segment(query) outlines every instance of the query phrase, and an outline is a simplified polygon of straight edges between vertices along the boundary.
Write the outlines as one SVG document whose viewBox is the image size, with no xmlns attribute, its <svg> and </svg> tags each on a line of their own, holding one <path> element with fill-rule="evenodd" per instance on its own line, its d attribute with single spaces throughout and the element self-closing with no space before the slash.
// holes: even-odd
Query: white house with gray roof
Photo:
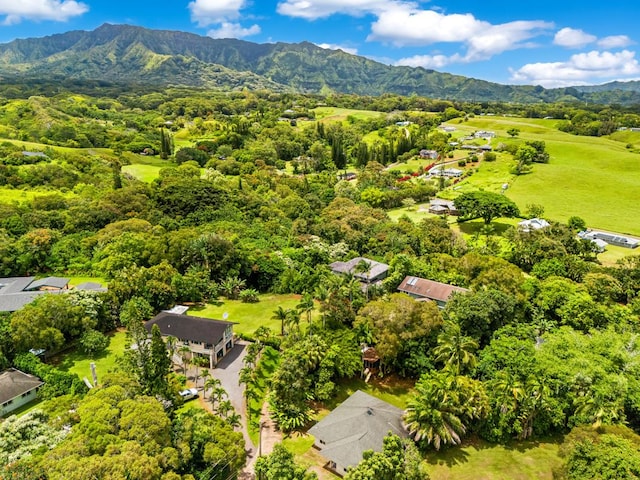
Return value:
<svg viewBox="0 0 640 480">
<path fill-rule="evenodd" d="M 5 416 L 11 412 L 35 399 L 39 389 L 44 383 L 37 377 L 25 373 L 19 370 L 11 368 L 0 373 L 0 417 Z"/>
<path fill-rule="evenodd" d="M 357 465 L 362 459 L 363 452 L 367 450 L 381 451 L 383 447 L 383 440 L 390 432 L 405 438 L 409 435 L 404 428 L 402 420 L 403 413 L 401 409 L 359 390 L 358 390 L 307 432 L 315 437 L 314 446 L 327 461 L 326 467 L 341 476 L 345 475 L 348 469 Z"/>
</svg>

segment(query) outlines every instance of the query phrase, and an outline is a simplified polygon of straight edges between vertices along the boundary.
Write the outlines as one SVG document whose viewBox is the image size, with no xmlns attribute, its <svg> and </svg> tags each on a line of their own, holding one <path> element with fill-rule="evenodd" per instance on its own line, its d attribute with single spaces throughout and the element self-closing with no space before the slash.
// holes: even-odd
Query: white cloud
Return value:
<svg viewBox="0 0 640 480">
<path fill-rule="evenodd" d="M 187 5 L 191 13 L 191 20 L 197 23 L 200 27 L 236 19 L 240 16 L 240 12 L 246 5 L 246 0 L 194 0 Z"/>
<path fill-rule="evenodd" d="M 283 15 L 313 20 L 321 18 L 325 18 L 334 14 L 344 14 L 356 16 L 361 16 L 370 13 L 379 13 L 387 10 L 390 4 L 405 4 L 406 2 L 383 0 L 285 0 L 277 4 L 277 12 Z"/>
<path fill-rule="evenodd" d="M 209 30 L 206 35 L 213 38 L 242 38 L 253 35 L 259 34 L 261 30 L 260 26 L 255 24 L 248 28 L 244 28 L 239 24 L 235 23 L 223 22 L 219 28 Z"/>
<path fill-rule="evenodd" d="M 626 47 L 634 43 L 628 36 L 624 35 L 616 35 L 614 36 L 608 36 L 601 39 L 597 42 L 599 46 L 605 49 L 621 48 Z"/>
<path fill-rule="evenodd" d="M 513 72 L 510 80 L 520 83 L 541 85 L 547 88 L 595 83 L 603 79 L 624 78 L 640 75 L 640 66 L 634 52 L 627 50 L 613 53 L 594 51 L 572 55 L 567 62 L 538 63 L 528 64 Z"/>
<path fill-rule="evenodd" d="M 403 58 L 396 61 L 395 65 L 399 66 L 422 67 L 426 69 L 438 69 L 450 64 L 459 62 L 462 60 L 458 54 L 450 56 L 442 55 L 438 55 L 416 55 L 412 57 Z"/>
<path fill-rule="evenodd" d="M 341 50 L 345 52 L 353 55 L 357 55 L 358 50 L 355 48 L 347 47 L 335 44 L 321 43 L 322 44 L 317 44 L 317 46 L 324 49 L 337 50 Z"/>
<path fill-rule="evenodd" d="M 554 25 L 543 21 L 517 21 L 501 24 L 493 25 L 488 22 L 476 19 L 472 14 L 445 14 L 432 10 L 417 10 L 406 5 L 396 5 L 378 18 L 372 25 L 372 31 L 367 40 L 376 40 L 389 42 L 397 46 L 413 45 L 417 46 L 438 43 L 460 43 L 466 45 L 467 51 L 466 55 L 451 57 L 455 62 L 468 62 L 486 59 L 508 50 L 526 47 L 525 41 L 534 38 Z M 442 62 L 441 56 L 435 56 L 437 62 Z"/>
<path fill-rule="evenodd" d="M 81 15 L 87 12 L 89 8 L 86 4 L 72 0 L 0 0 L 0 16 L 4 15 L 5 18 L 2 24 L 7 25 L 11 25 L 19 23 L 23 20 L 43 21 L 45 20 L 62 21 L 66 21 L 72 17 Z"/>
<path fill-rule="evenodd" d="M 558 31 L 555 35 L 553 43 L 556 45 L 569 48 L 580 48 L 596 41 L 598 37 L 587 33 L 582 30 L 566 27 Z"/>
</svg>

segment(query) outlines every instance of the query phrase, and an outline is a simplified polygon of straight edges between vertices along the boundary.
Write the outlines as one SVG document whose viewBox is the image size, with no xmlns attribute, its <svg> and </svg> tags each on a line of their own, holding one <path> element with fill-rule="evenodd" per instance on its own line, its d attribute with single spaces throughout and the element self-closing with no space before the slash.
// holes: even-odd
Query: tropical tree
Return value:
<svg viewBox="0 0 640 480">
<path fill-rule="evenodd" d="M 246 285 L 246 281 L 236 276 L 229 276 L 220 283 L 220 287 L 224 296 L 231 300 L 235 300 L 239 298 L 240 292 Z"/>
<path fill-rule="evenodd" d="M 492 192 L 484 191 L 475 191 L 462 194 L 455 199 L 455 205 L 460 213 L 460 220 L 468 220 L 476 218 L 482 218 L 487 225 L 495 218 L 502 217 L 514 217 L 519 215 L 519 210 L 515 203 L 510 200 L 504 195 Z"/>
<path fill-rule="evenodd" d="M 444 363 L 446 369 L 450 370 L 454 375 L 458 375 L 462 374 L 464 370 L 470 371 L 475 367 L 477 360 L 475 355 L 478 345 L 476 341 L 469 337 L 462 335 L 459 323 L 450 321 L 446 323 L 443 330 L 438 336 L 438 344 L 434 351 L 436 357 L 436 361 Z"/>
<path fill-rule="evenodd" d="M 300 301 L 296 307 L 300 313 L 306 313 L 307 320 L 308 324 L 309 333 L 310 337 L 312 333 L 311 326 L 311 320 L 312 312 L 315 308 L 314 299 L 311 293 L 305 292 L 302 297 Z"/>
<path fill-rule="evenodd" d="M 453 375 L 449 372 L 431 372 L 422 376 L 416 384 L 416 393 L 409 399 L 404 419 L 410 434 L 416 442 L 431 445 L 437 450 L 446 445 L 456 445 L 461 443 L 463 437 L 468 431 L 473 421 L 483 418 L 486 414 L 488 407 L 487 397 L 481 382 L 462 376 Z"/>
<path fill-rule="evenodd" d="M 287 323 L 291 310 L 289 309 L 285 309 L 281 306 L 277 306 L 279 307 L 273 312 L 273 314 L 270 319 L 280 321 L 281 325 L 281 336 L 285 336 L 285 324 Z"/>
<path fill-rule="evenodd" d="M 186 345 L 181 345 L 178 349 L 178 353 L 179 353 L 182 364 L 183 374 L 187 376 L 187 367 L 190 362 L 191 356 L 191 352 L 190 348 Z"/>
</svg>

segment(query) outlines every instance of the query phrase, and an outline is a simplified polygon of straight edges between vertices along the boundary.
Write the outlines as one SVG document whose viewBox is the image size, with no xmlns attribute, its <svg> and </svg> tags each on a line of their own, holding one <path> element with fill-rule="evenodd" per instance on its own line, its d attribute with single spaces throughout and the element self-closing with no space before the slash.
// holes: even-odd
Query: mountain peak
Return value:
<svg viewBox="0 0 640 480">
<path fill-rule="evenodd" d="M 69 79 L 140 83 L 162 86 L 167 85 L 193 86 L 223 89 L 257 88 L 317 93 L 329 91 L 367 95 L 398 94 L 473 101 L 511 101 L 523 103 L 556 100 L 592 101 L 587 95 L 598 95 L 597 101 L 606 101 L 608 91 L 588 92 L 584 89 L 545 90 L 527 86 L 510 86 L 418 68 L 389 66 L 357 55 L 341 55 L 308 41 L 295 44 L 281 43 L 258 44 L 238 39 L 217 39 L 180 31 L 152 30 L 133 25 L 104 23 L 93 31 L 74 31 L 48 37 L 17 40 L 0 45 L 0 75 L 49 79 L 57 76 Z M 612 101 L 640 104 L 640 86 L 612 84 L 610 89 L 627 90 Z"/>
</svg>

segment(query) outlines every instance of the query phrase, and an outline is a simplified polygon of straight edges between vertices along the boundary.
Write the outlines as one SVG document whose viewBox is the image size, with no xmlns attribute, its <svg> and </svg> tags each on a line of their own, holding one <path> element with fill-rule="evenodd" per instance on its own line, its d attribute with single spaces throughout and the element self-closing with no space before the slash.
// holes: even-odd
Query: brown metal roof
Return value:
<svg viewBox="0 0 640 480">
<path fill-rule="evenodd" d="M 406 276 L 398 288 L 399 291 L 410 294 L 415 296 L 438 301 L 446 302 L 451 295 L 455 292 L 467 292 L 470 290 L 463 288 L 443 283 L 412 276 Z"/>
</svg>

